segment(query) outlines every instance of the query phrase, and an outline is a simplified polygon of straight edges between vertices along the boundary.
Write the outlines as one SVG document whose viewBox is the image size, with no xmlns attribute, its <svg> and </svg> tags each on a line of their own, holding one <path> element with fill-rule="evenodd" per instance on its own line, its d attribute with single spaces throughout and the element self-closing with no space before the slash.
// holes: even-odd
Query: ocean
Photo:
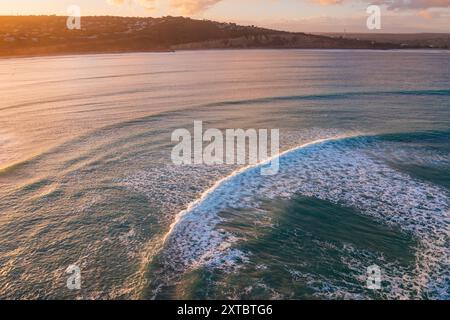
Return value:
<svg viewBox="0 0 450 320">
<path fill-rule="evenodd" d="M 450 51 L 291 50 L 221 50 L 166 53 L 140 53 L 0 59 L 0 290 L 1 299 L 450 299 L 449 243 L 450 213 Z M 204 128 L 280 129 L 279 173 L 269 176 L 260 175 L 260 165 L 176 165 L 171 162 L 172 131 L 182 128 L 192 130 L 194 121 L 203 121 Z M 68 289 L 68 266 L 80 267 L 81 289 Z M 371 288 L 367 282 L 373 265 L 380 270 L 380 288 Z"/>
</svg>

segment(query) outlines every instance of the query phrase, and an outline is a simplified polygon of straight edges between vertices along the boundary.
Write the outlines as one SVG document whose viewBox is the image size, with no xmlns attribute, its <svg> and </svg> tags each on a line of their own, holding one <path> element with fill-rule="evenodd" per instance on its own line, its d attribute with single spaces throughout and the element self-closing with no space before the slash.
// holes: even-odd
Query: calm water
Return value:
<svg viewBox="0 0 450 320">
<path fill-rule="evenodd" d="M 261 51 L 251 50 L 79 56 L 0 60 L 0 261 L 0 298 L 55 298 L 258 299 L 384 299 L 388 298 L 449 299 L 450 149 L 450 53 L 434 51 Z M 257 167 L 233 175 L 236 166 L 173 166 L 170 160 L 172 131 L 178 128 L 193 128 L 193 120 L 203 120 L 205 128 L 280 128 L 282 150 L 291 150 L 280 157 L 280 172 L 274 176 L 261 176 Z M 66 289 L 66 268 L 72 264 L 80 266 L 83 286 L 78 292 Z M 376 264 L 382 269 L 382 289 L 374 292 L 366 287 L 367 267 Z"/>
</svg>

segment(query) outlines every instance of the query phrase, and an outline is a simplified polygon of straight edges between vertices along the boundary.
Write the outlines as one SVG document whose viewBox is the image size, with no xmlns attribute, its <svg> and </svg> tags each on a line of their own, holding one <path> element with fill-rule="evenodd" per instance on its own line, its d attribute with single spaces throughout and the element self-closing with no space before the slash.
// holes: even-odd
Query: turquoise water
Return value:
<svg viewBox="0 0 450 320">
<path fill-rule="evenodd" d="M 0 298 L 9 298 L 200 299 L 449 299 L 450 81 L 450 53 L 435 51 L 374 51 L 250 50 L 54 57 L 0 60 L 1 97 L 0 118 Z M 244 169 L 234 166 L 174 166 L 170 160 L 172 131 L 179 128 L 193 129 L 193 120 L 203 120 L 205 128 L 279 128 L 281 141 L 280 172 L 274 176 L 261 176 L 259 167 Z M 74 292 L 66 288 L 66 268 L 73 263 L 81 267 L 82 289 Z M 382 272 L 382 290 L 367 289 L 367 267 L 378 264 Z"/>
</svg>

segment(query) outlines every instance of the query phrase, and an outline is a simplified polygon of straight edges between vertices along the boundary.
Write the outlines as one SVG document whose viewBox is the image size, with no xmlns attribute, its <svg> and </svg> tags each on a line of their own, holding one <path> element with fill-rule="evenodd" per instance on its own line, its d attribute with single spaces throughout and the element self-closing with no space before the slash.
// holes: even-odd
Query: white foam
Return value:
<svg viewBox="0 0 450 320">
<path fill-rule="evenodd" d="M 415 271 L 410 275 L 408 280 L 417 291 L 419 297 L 434 295 L 438 296 L 449 291 L 446 281 L 449 251 L 445 243 L 448 237 L 449 204 L 447 191 L 424 182 L 414 180 L 409 176 L 394 170 L 382 162 L 369 157 L 364 149 L 339 143 L 328 143 L 320 141 L 305 148 L 299 148 L 282 154 L 279 174 L 275 176 L 263 177 L 256 168 L 252 167 L 237 171 L 227 178 L 220 181 L 189 206 L 187 210 L 180 213 L 168 236 L 168 244 L 164 252 L 172 265 L 181 269 L 201 265 L 207 266 L 229 253 L 235 240 L 232 235 L 216 228 L 221 220 L 217 213 L 226 208 L 257 208 L 259 204 L 258 199 L 289 198 L 297 194 L 308 196 L 359 209 L 363 213 L 389 224 L 399 225 L 404 231 L 414 233 L 420 241 Z M 401 292 L 401 285 L 394 282 L 393 287 L 397 288 L 393 295 L 397 297 L 409 297 L 410 292 Z M 391 279 L 395 282 L 401 279 Z"/>
<path fill-rule="evenodd" d="M 365 143 L 329 142 L 323 140 L 328 135 L 330 140 L 341 139 L 334 133 L 325 132 L 320 135 L 313 133 L 320 140 L 282 152 L 280 159 L 280 173 L 274 176 L 261 176 L 258 165 L 238 169 L 227 167 L 181 167 L 169 166 L 139 173 L 123 182 L 127 185 L 145 193 L 160 205 L 166 220 L 173 219 L 174 210 L 180 209 L 164 238 L 165 242 L 162 254 L 163 262 L 177 275 L 193 268 L 207 267 L 232 269 L 248 260 L 248 253 L 236 250 L 236 243 L 246 239 L 240 239 L 217 227 L 222 221 L 218 213 L 227 208 L 251 208 L 262 211 L 261 200 L 280 198 L 288 199 L 298 194 L 328 201 L 348 207 L 356 208 L 362 213 L 386 223 L 398 226 L 406 232 L 413 233 L 420 241 L 416 259 L 416 267 L 413 273 L 402 276 L 393 273 L 390 277 L 392 292 L 391 297 L 411 297 L 412 292 L 417 292 L 416 297 L 448 297 L 449 288 L 447 283 L 449 250 L 447 246 L 450 209 L 448 190 L 415 179 L 390 167 L 383 160 L 378 160 L 369 154 Z M 339 295 L 345 298 L 349 293 L 344 289 L 328 284 L 329 288 L 318 291 L 330 296 Z M 286 140 L 301 141 L 302 134 L 293 134 Z M 402 281 L 411 282 L 414 290 L 403 287 Z M 360 272 L 365 272 L 365 266 L 360 265 Z M 211 184 L 213 178 L 218 182 Z"/>
</svg>

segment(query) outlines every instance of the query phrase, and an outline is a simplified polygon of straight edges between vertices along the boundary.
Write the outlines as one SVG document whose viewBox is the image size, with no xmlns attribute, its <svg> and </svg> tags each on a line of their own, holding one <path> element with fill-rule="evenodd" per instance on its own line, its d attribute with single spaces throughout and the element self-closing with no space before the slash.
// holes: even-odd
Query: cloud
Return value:
<svg viewBox="0 0 450 320">
<path fill-rule="evenodd" d="M 429 20 L 433 18 L 433 16 L 430 11 L 426 10 L 422 10 L 417 13 L 418 16 Z"/>
<path fill-rule="evenodd" d="M 129 5 L 131 5 L 133 2 L 143 7 L 147 10 L 151 11 L 157 9 L 160 2 L 163 2 L 160 0 L 105 0 L 107 1 L 107 3 L 118 6 Z"/>
<path fill-rule="evenodd" d="M 170 6 L 177 9 L 184 14 L 195 14 L 203 11 L 214 5 L 222 0 L 170 0 Z"/>
<path fill-rule="evenodd" d="M 120 6 L 133 2 L 149 10 L 155 10 L 162 4 L 168 5 L 171 8 L 184 15 L 194 15 L 204 11 L 220 2 L 224 0 L 107 0 L 108 3 Z M 450 7 L 450 0 L 361 0 L 369 4 L 385 5 L 388 10 L 418 10 L 422 11 L 431 8 L 446 8 Z M 303 1 L 311 1 L 323 6 L 336 5 L 342 4 L 347 0 L 300 0 Z M 426 13 L 421 14 L 426 16 Z"/>
<path fill-rule="evenodd" d="M 422 10 L 430 8 L 443 8 L 450 7 L 450 0 L 371 0 L 363 0 L 369 4 L 386 5 L 388 9 L 392 10 L 399 9 L 411 9 Z M 346 0 L 311 0 L 321 5 L 332 5 L 341 4 Z"/>
<path fill-rule="evenodd" d="M 417 16 L 418 16 L 424 19 L 429 20 L 439 18 L 443 16 L 445 17 L 445 14 L 443 14 L 440 12 L 428 10 L 422 10 L 418 12 L 417 11 Z"/>
<path fill-rule="evenodd" d="M 149 10 L 154 10 L 158 8 L 162 3 L 168 3 L 170 8 L 174 9 L 181 13 L 181 14 L 192 15 L 206 10 L 217 3 L 223 0 L 107 0 L 108 3 L 118 6 L 122 6 L 133 2 Z"/>
<path fill-rule="evenodd" d="M 107 0 L 107 2 L 113 5 L 120 6 L 124 4 L 125 4 L 126 1 L 124 0 Z"/>
<path fill-rule="evenodd" d="M 319 4 L 324 6 L 331 5 L 341 4 L 344 0 L 312 0 L 315 2 Z"/>
<path fill-rule="evenodd" d="M 346 16 L 331 16 L 327 15 L 311 16 L 295 19 L 266 19 L 259 21 L 259 25 L 269 28 L 288 31 L 297 32 L 329 33 L 333 32 L 344 33 L 345 30 L 349 33 L 367 33 L 366 21 L 367 17 L 365 13 Z M 429 19 L 422 17 L 418 18 L 418 12 L 409 12 L 398 14 L 395 11 L 385 12 L 382 22 L 382 30 L 379 32 L 390 33 L 397 33 L 426 32 L 434 33 L 435 32 L 448 32 L 448 23 L 450 14 L 433 11 L 430 12 L 433 21 L 431 24 Z M 247 21 L 247 25 L 255 22 L 253 21 Z"/>
<path fill-rule="evenodd" d="M 399 9 L 417 9 L 421 10 L 431 8 L 443 8 L 450 7 L 450 0 L 378 0 L 373 3 L 382 5 L 380 4 L 386 5 L 388 9 L 392 10 Z"/>
</svg>

